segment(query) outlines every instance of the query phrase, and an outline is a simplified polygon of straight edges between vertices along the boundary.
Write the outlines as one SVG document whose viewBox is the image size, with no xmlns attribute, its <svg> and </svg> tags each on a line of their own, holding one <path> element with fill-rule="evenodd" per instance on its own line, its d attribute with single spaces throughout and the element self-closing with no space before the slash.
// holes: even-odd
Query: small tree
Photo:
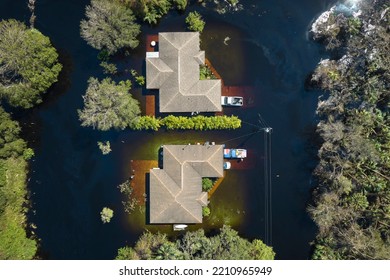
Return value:
<svg viewBox="0 0 390 280">
<path fill-rule="evenodd" d="M 178 10 L 184 11 L 186 9 L 188 2 L 187 0 L 173 0 L 173 1 L 175 4 Z"/>
<path fill-rule="evenodd" d="M 185 20 L 188 29 L 192 31 L 202 32 L 204 28 L 205 25 L 205 21 L 204 21 L 199 13 L 195 11 L 196 12 L 190 12 Z"/>
<path fill-rule="evenodd" d="M 30 148 L 26 148 L 23 152 L 23 158 L 26 160 L 28 160 L 35 156 L 34 150 Z"/>
<path fill-rule="evenodd" d="M 206 207 L 202 207 L 202 213 L 203 217 L 207 217 L 209 216 L 211 212 L 209 207 L 205 206 Z"/>
<path fill-rule="evenodd" d="M 107 207 L 104 207 L 100 213 L 102 222 L 105 223 L 109 223 L 114 214 L 113 210 Z"/>
<path fill-rule="evenodd" d="M 132 126 L 136 118 L 140 113 L 139 102 L 133 98 L 129 91 L 131 88 L 131 82 L 121 82 L 117 84 L 108 77 L 100 82 L 95 78 L 90 78 L 88 82 L 89 83 L 86 94 L 83 96 L 84 102 L 84 109 L 78 111 L 80 121 L 82 122 L 82 126 L 89 126 L 99 130 L 106 131 L 113 128 L 116 129 L 124 129 Z"/>
<path fill-rule="evenodd" d="M 206 192 L 210 191 L 212 189 L 214 182 L 209 178 L 202 178 L 202 190 Z"/>
<path fill-rule="evenodd" d="M 99 141 L 98 143 L 97 141 L 98 146 L 101 151 L 103 155 L 107 155 L 108 154 L 112 151 L 110 146 L 110 142 L 108 141 L 107 141 L 104 143 Z"/>
<path fill-rule="evenodd" d="M 87 42 L 91 46 L 99 50 L 106 49 L 111 54 L 112 54 L 123 48 L 131 48 L 133 49 L 138 46 L 139 42 L 137 38 L 140 32 L 140 25 L 135 22 L 136 18 L 130 8 L 122 4 L 118 1 L 91 0 L 91 5 L 86 7 L 86 13 L 87 20 L 82 20 L 80 25 L 81 31 L 81 35 Z"/>
<path fill-rule="evenodd" d="M 115 64 L 106 62 L 107 61 L 102 61 L 100 64 L 100 65 L 103 69 L 103 73 L 105 74 L 116 75 L 117 73 L 117 68 Z"/>
</svg>

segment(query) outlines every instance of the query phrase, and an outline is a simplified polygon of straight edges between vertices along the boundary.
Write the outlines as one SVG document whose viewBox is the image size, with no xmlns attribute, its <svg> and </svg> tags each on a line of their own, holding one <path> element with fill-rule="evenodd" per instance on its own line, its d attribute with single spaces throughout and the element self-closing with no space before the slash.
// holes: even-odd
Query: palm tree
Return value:
<svg viewBox="0 0 390 280">
<path fill-rule="evenodd" d="M 165 243 L 163 244 L 157 249 L 155 259 L 160 260 L 174 260 L 183 259 L 183 254 L 177 248 L 174 243 L 170 242 L 169 243 Z"/>
</svg>

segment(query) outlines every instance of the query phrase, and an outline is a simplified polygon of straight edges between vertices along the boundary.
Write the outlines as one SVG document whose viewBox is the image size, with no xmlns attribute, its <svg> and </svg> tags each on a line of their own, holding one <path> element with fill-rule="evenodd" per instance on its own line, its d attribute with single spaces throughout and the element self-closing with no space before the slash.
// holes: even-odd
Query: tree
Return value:
<svg viewBox="0 0 390 280">
<path fill-rule="evenodd" d="M 25 108 L 29 108 L 41 102 L 41 94 L 47 91 L 50 86 L 57 81 L 58 76 L 62 68 L 61 64 L 58 61 L 58 55 L 55 48 L 53 48 L 48 37 L 45 36 L 36 29 L 29 29 L 22 23 L 12 19 L 10 20 L 4 20 L 0 22 L 0 96 L 4 97 L 12 106 L 17 106 Z"/>
<path fill-rule="evenodd" d="M 382 0 L 371 2 L 362 1 L 357 4 L 360 12 L 360 17 L 341 15 L 332 10 L 327 21 L 318 20 L 322 26 L 318 26 L 319 36 L 325 36 L 324 42 L 333 48 L 340 45 L 340 51 L 345 55 L 334 60 L 324 60 L 319 63 L 313 77 L 319 87 L 329 92 L 327 99 L 318 101 L 317 113 L 320 119 L 317 130 L 323 141 L 318 153 L 319 162 L 314 171 L 318 184 L 313 192 L 313 203 L 307 210 L 318 227 L 312 258 L 317 259 L 390 259 L 390 173 L 390 119 L 389 110 L 390 92 L 388 88 L 390 81 L 390 39 L 388 35 L 388 21 L 383 18 L 390 19 L 387 2 Z"/>
<path fill-rule="evenodd" d="M 104 207 L 100 213 L 102 222 L 105 223 L 109 223 L 114 214 L 112 209 L 108 208 L 109 207 Z"/>
<path fill-rule="evenodd" d="M 168 241 L 167 242 L 163 244 L 156 250 L 155 259 L 158 260 L 178 260 L 183 259 L 183 254 L 176 246 L 176 244 Z"/>
<path fill-rule="evenodd" d="M 108 154 L 112 151 L 111 148 L 110 143 L 109 141 L 103 142 L 98 141 L 97 144 L 103 155 L 107 155 Z"/>
<path fill-rule="evenodd" d="M 192 260 L 196 259 L 207 260 L 217 259 L 215 260 L 254 259 L 273 259 L 275 255 L 272 249 L 257 239 L 251 242 L 238 236 L 238 232 L 225 225 L 216 236 L 206 237 L 203 229 L 192 232 L 187 232 L 176 240 L 176 242 L 169 241 L 166 235 L 159 233 L 153 234 L 149 232 L 145 232 L 136 243 L 134 248 L 126 247 L 119 249 L 117 259 L 136 259 L 140 260 L 161 259 L 181 259 Z"/>
<path fill-rule="evenodd" d="M 213 180 L 212 180 L 209 178 L 202 178 L 202 190 L 206 192 L 210 191 L 212 188 L 214 184 Z"/>
<path fill-rule="evenodd" d="M 135 11 L 140 18 L 144 21 L 150 24 L 156 24 L 159 19 L 163 16 L 168 13 L 172 6 L 172 0 L 141 0 L 143 1 L 135 0 L 116 0 L 124 4 L 128 7 Z M 180 3 L 183 0 L 179 0 Z"/>
<path fill-rule="evenodd" d="M 26 183 L 28 170 L 27 161 L 23 158 L 31 152 L 26 146 L 26 142 L 19 138 L 20 126 L 16 121 L 11 120 L 10 115 L 0 107 L 0 259 L 32 259 L 35 255 L 37 248 L 36 241 L 32 238 L 28 238 L 26 227 L 26 205 L 28 205 Z"/>
<path fill-rule="evenodd" d="M 188 1 L 186 0 L 173 0 L 173 1 L 175 4 L 178 10 L 184 11 L 186 8 L 188 4 Z"/>
<path fill-rule="evenodd" d="M 136 19 L 131 9 L 124 5 L 116 1 L 96 0 L 92 0 L 90 5 L 86 6 L 86 13 L 87 20 L 82 20 L 80 24 L 82 38 L 86 40 L 89 45 L 99 50 L 106 49 L 111 55 L 123 48 L 130 48 L 135 49 L 140 42 L 136 39 L 140 32 L 140 25 L 134 22 Z"/>
<path fill-rule="evenodd" d="M 139 102 L 133 98 L 129 91 L 131 88 L 131 82 L 121 82 L 117 84 L 109 78 L 106 78 L 100 82 L 95 78 L 90 78 L 88 81 L 88 87 L 86 93 L 83 97 L 84 101 L 84 109 L 78 110 L 79 118 L 82 123 L 82 126 L 89 126 L 99 130 L 106 131 L 113 128 L 116 129 L 124 129 L 133 125 L 136 118 L 140 113 Z"/>
<path fill-rule="evenodd" d="M 186 18 L 185 21 L 187 24 L 189 30 L 193 31 L 202 32 L 204 28 L 205 24 L 205 21 L 204 21 L 199 13 L 195 11 L 196 12 L 190 12 Z"/>
</svg>

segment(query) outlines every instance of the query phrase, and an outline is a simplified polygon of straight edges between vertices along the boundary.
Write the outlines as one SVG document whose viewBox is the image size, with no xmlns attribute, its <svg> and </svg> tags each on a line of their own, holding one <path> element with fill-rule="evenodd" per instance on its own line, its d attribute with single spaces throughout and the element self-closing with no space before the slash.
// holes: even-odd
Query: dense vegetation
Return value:
<svg viewBox="0 0 390 280">
<path fill-rule="evenodd" d="M 92 0 L 91 5 L 86 6 L 86 13 L 87 20 L 82 20 L 80 25 L 81 29 L 81 36 L 86 40 L 88 44 L 97 49 L 106 51 L 110 54 L 112 54 L 123 48 L 130 48 L 134 49 L 138 46 L 139 42 L 137 38 L 140 32 L 140 25 L 135 22 L 136 18 L 131 9 L 124 5 L 116 1 L 98 0 Z"/>
<path fill-rule="evenodd" d="M 323 60 L 314 73 L 313 80 L 323 89 L 329 91 L 329 97 L 318 104 L 318 114 L 322 119 L 318 125 L 318 132 L 324 141 L 319 151 L 319 163 L 315 171 L 319 184 L 314 193 L 315 205 L 308 208 L 319 229 L 314 248 L 313 259 L 390 259 L 390 111 L 390 38 L 389 34 L 390 8 L 387 1 L 363 2 L 359 3 L 362 14 L 357 17 L 349 17 L 342 14 L 332 13 L 329 22 L 331 29 L 325 27 L 323 35 L 328 48 L 336 50 L 343 55 L 339 60 Z M 326 34 L 330 29 L 334 30 L 330 34 Z"/>
<path fill-rule="evenodd" d="M 152 130 L 157 131 L 160 127 L 164 127 L 167 130 L 213 130 L 232 129 L 236 129 L 241 127 L 241 121 L 238 117 L 234 116 L 212 116 L 208 117 L 200 115 L 192 117 L 178 116 L 169 115 L 163 118 L 156 118 L 153 116 L 142 116 L 135 119 L 131 128 L 137 130 Z"/>
<path fill-rule="evenodd" d="M 133 98 L 129 91 L 131 88 L 131 82 L 121 82 L 117 84 L 109 78 L 106 78 L 101 81 L 95 78 L 90 78 L 88 81 L 88 87 L 86 93 L 83 97 L 84 101 L 84 107 L 82 110 L 78 110 L 79 118 L 82 123 L 82 126 L 89 126 L 99 130 L 106 131 L 113 128 L 116 129 L 124 129 L 133 126 L 135 119 L 140 113 L 139 102 Z"/>
<path fill-rule="evenodd" d="M 33 258 L 37 250 L 37 246 L 35 241 L 27 237 L 25 229 L 26 221 L 26 205 L 28 204 L 27 197 L 26 181 L 27 173 L 27 160 L 31 155 L 31 149 L 27 148 L 26 142 L 19 138 L 20 128 L 17 122 L 11 120 L 9 115 L 0 106 L 0 259 L 29 259 Z"/>
<path fill-rule="evenodd" d="M 4 98 L 13 106 L 17 106 L 25 108 L 29 108 L 41 102 L 41 94 L 45 92 L 52 84 L 56 82 L 62 67 L 58 62 L 58 55 L 55 48 L 53 48 L 48 37 L 45 36 L 36 29 L 30 29 L 23 23 L 12 19 L 10 20 L 4 20 L 0 21 L 0 97 Z"/>
<path fill-rule="evenodd" d="M 186 18 L 185 21 L 187 25 L 188 30 L 198 32 L 202 32 L 205 26 L 205 22 L 202 17 L 199 13 L 195 11 L 196 12 L 190 12 Z"/>
<path fill-rule="evenodd" d="M 187 0 L 141 0 L 143 1 L 135 0 L 115 0 L 121 3 L 130 8 L 144 21 L 150 24 L 157 24 L 158 20 L 168 13 L 171 8 L 175 7 L 179 10 L 185 10 L 187 4 Z"/>
<path fill-rule="evenodd" d="M 275 254 L 272 249 L 266 245 L 260 240 L 256 239 L 251 242 L 240 237 L 237 232 L 228 226 L 224 226 L 218 235 L 207 237 L 202 229 L 192 232 L 187 232 L 180 238 L 175 241 L 170 241 L 165 234 L 158 233 L 154 234 L 146 232 L 139 238 L 134 247 L 123 247 L 118 250 L 117 260 L 151 260 L 155 259 L 160 260 L 249 260 L 259 260 L 274 259 Z"/>
<path fill-rule="evenodd" d="M 205 65 L 200 65 L 200 80 L 217 79 L 217 78 L 213 73 L 209 66 Z"/>
</svg>

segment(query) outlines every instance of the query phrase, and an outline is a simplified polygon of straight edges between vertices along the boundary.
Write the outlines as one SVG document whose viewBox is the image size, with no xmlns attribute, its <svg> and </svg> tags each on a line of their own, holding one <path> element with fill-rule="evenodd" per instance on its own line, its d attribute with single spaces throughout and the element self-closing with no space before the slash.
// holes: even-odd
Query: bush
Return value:
<svg viewBox="0 0 390 280">
<path fill-rule="evenodd" d="M 206 65 L 200 65 L 200 80 L 206 80 L 213 79 L 217 79 L 217 78 L 212 72 L 210 68 Z"/>
<path fill-rule="evenodd" d="M 191 31 L 202 32 L 204 28 L 205 24 L 205 21 L 204 21 L 199 13 L 195 11 L 196 12 L 190 12 L 185 21 L 187 25 L 187 28 Z"/>
<path fill-rule="evenodd" d="M 210 191 L 213 187 L 214 183 L 210 178 L 202 178 L 202 190 L 206 192 Z"/>
<path fill-rule="evenodd" d="M 113 215 L 113 210 L 107 207 L 104 207 L 100 213 L 102 222 L 105 223 L 109 223 L 112 218 L 114 214 Z"/>
<path fill-rule="evenodd" d="M 101 142 L 97 142 L 98 146 L 101 151 L 103 155 L 107 155 L 108 154 L 112 151 L 110 146 L 110 142 L 108 141 L 104 142 L 106 143 Z"/>
<path fill-rule="evenodd" d="M 115 64 L 106 62 L 107 61 L 102 61 L 100 64 L 100 65 L 103 69 L 103 73 L 105 74 L 109 74 L 113 75 L 117 74 L 117 68 Z"/>
<path fill-rule="evenodd" d="M 208 217 L 211 213 L 210 208 L 206 206 L 204 207 L 202 207 L 202 213 L 203 217 Z"/>
<path fill-rule="evenodd" d="M 173 1 L 175 4 L 178 10 L 180 10 L 184 11 L 186 8 L 188 3 L 187 0 L 173 0 Z"/>
<path fill-rule="evenodd" d="M 130 128 L 137 130 L 152 130 L 157 131 L 161 127 L 165 127 L 166 130 L 213 130 L 232 129 L 236 129 L 241 127 L 241 121 L 238 117 L 234 116 L 215 116 L 207 117 L 200 115 L 193 117 L 189 117 L 169 115 L 161 119 L 150 116 L 144 116 L 138 117 L 134 123 Z"/>
</svg>

